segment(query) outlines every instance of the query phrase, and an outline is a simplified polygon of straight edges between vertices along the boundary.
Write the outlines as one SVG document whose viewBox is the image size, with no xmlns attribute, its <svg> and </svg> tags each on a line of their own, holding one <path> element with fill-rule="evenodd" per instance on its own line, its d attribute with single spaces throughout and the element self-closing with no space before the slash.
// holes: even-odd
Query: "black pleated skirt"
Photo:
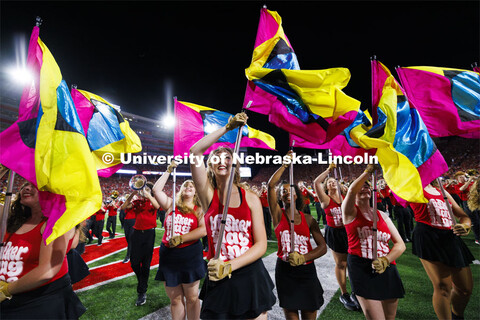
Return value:
<svg viewBox="0 0 480 320">
<path fill-rule="evenodd" d="M 0 305 L 0 319 L 78 319 L 87 310 L 73 291 L 69 275 L 68 274 L 63 277 L 49 284 L 40 287 L 31 291 L 13 295 L 12 300 L 4 300 Z"/>
<path fill-rule="evenodd" d="M 203 259 L 203 247 L 200 241 L 196 241 L 194 244 L 181 248 L 168 248 L 162 242 L 159 252 L 159 265 L 155 279 L 161 281 L 165 281 L 167 287 L 175 287 L 183 283 L 192 283 L 205 277 L 207 269 L 206 263 Z"/>
<path fill-rule="evenodd" d="M 445 230 L 434 228 L 423 223 L 416 223 L 412 238 L 412 250 L 413 254 L 424 260 L 435 261 L 440 262 L 448 266 L 459 268 L 466 267 L 471 264 L 474 258 L 471 252 L 460 237 L 455 235 L 452 230 Z"/>
<path fill-rule="evenodd" d="M 70 276 L 72 285 L 80 281 L 90 274 L 89 268 L 79 253 L 75 249 L 71 249 L 67 254 L 68 268 L 68 272 Z"/>
<path fill-rule="evenodd" d="M 327 225 L 325 228 L 325 237 L 327 245 L 333 252 L 348 254 L 348 239 L 345 227 L 339 228 L 333 228 Z"/>
<path fill-rule="evenodd" d="M 387 267 L 384 273 L 380 274 L 376 273 L 372 268 L 372 260 L 364 258 L 354 255 L 348 254 L 347 261 L 349 278 L 352 290 L 358 296 L 360 296 L 366 299 L 377 300 L 385 300 L 403 298 L 405 294 L 405 291 L 397 269 L 395 264 Z"/>
<path fill-rule="evenodd" d="M 320 309 L 324 302 L 323 295 L 323 289 L 318 279 L 314 263 L 294 267 L 280 259 L 277 259 L 275 274 L 275 284 L 276 284 L 280 307 L 289 310 L 299 310 L 314 311 Z"/>
<path fill-rule="evenodd" d="M 274 285 L 261 259 L 259 259 L 251 264 L 233 272 L 231 278 L 228 277 L 217 282 L 211 281 L 206 276 L 199 298 L 203 300 L 200 319 L 242 319 L 255 318 L 264 312 L 270 310 L 277 300 L 272 292 Z"/>
</svg>

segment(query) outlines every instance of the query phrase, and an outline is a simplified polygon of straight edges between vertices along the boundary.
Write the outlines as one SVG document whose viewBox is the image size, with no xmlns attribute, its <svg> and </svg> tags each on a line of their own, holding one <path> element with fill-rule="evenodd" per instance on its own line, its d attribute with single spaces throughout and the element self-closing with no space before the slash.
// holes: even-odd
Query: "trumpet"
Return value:
<svg viewBox="0 0 480 320">
<path fill-rule="evenodd" d="M 111 197 L 113 201 L 114 200 L 118 198 L 119 194 L 120 193 L 116 190 L 115 190 L 111 192 L 110 199 Z"/>
<path fill-rule="evenodd" d="M 135 175 L 130 179 L 129 184 L 130 188 L 134 190 L 139 191 L 143 189 L 146 185 L 147 181 L 146 177 L 143 175 Z"/>
</svg>

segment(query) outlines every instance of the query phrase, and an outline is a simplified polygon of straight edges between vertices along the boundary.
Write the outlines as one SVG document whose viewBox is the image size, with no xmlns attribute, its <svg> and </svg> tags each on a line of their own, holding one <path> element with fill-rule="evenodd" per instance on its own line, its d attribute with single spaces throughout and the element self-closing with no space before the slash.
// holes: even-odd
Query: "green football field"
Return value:
<svg viewBox="0 0 480 320">
<path fill-rule="evenodd" d="M 163 283 L 154 280 L 157 267 L 151 270 L 146 304 L 140 307 L 135 307 L 136 293 L 136 279 L 134 275 L 99 287 L 78 293 L 79 297 L 88 310 L 80 319 L 138 319 L 169 305 L 169 300 L 165 293 Z M 397 261 L 397 266 L 406 291 L 405 298 L 400 300 L 397 313 L 397 319 L 436 319 L 431 300 L 433 288 L 418 258 L 411 253 L 411 243 L 407 243 L 407 250 Z M 339 289 L 318 319 L 364 319 L 363 313 L 347 311 L 338 300 L 340 293 Z M 474 290 L 465 314 L 465 319 L 480 319 L 480 264 L 471 264 L 474 280 Z M 122 251 L 116 254 L 104 258 L 89 265 L 90 268 L 117 261 L 123 260 L 126 251 Z M 475 245 L 473 233 L 463 239 L 478 261 L 480 255 L 480 246 Z M 276 242 L 269 242 L 265 256 L 276 252 L 277 248 Z M 155 246 L 159 246 L 164 232 L 159 227 L 156 231 Z M 117 224 L 117 232 L 122 232 L 121 225 Z M 316 216 L 315 210 L 312 206 L 312 215 Z M 322 282 L 321 275 L 318 277 Z"/>
</svg>

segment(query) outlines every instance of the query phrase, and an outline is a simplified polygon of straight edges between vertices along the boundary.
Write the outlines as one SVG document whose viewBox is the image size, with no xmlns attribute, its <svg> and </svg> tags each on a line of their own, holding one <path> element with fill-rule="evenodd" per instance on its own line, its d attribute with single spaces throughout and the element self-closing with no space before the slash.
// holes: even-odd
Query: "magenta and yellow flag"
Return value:
<svg viewBox="0 0 480 320">
<path fill-rule="evenodd" d="M 346 130 L 351 139 L 359 146 L 365 149 L 376 149 L 376 155 L 381 166 L 385 180 L 397 197 L 409 202 L 423 203 L 427 202 L 423 194 L 423 188 L 448 170 L 447 164 L 431 138 L 417 110 L 410 105 L 404 94 L 402 89 L 388 69 L 378 61 L 372 60 L 372 74 L 373 108 L 377 121 L 373 121 L 368 112 L 363 116 L 356 119 L 353 125 Z"/>
<path fill-rule="evenodd" d="M 397 68 L 397 72 L 409 100 L 419 112 L 428 129 L 430 135 L 434 137 L 458 136 L 480 139 L 480 74 L 475 71 L 451 68 L 418 66 L 420 67 L 411 67 Z"/>
<path fill-rule="evenodd" d="M 94 159 L 99 177 L 108 177 L 115 173 L 122 167 L 121 158 L 121 153 L 134 153 L 141 152 L 142 148 L 140 139 L 136 133 L 131 129 L 129 124 L 115 106 L 99 96 L 83 90 L 78 90 L 74 88 L 71 92 L 79 117 Z"/>
<path fill-rule="evenodd" d="M 270 122 L 283 129 L 312 143 L 320 144 L 330 141 L 352 123 L 360 107 L 359 101 L 345 94 L 342 90 L 348 83 L 350 79 L 350 71 L 345 68 L 334 68 L 322 70 L 300 70 L 296 55 L 282 27 L 282 20 L 279 13 L 262 8 L 251 64 L 246 70 L 246 76 L 248 80 L 244 102 L 244 108 L 252 101 L 249 110 L 268 115 Z"/>
<path fill-rule="evenodd" d="M 232 114 L 192 103 L 175 100 L 175 117 L 176 121 L 174 137 L 174 155 L 179 155 L 184 156 L 189 154 L 189 149 L 199 140 L 210 133 L 226 125 Z M 275 150 L 275 139 L 269 134 L 245 125 L 242 130 L 242 138 L 240 147 L 250 147 Z M 213 144 L 204 154 L 208 154 L 210 151 L 222 146 L 234 148 L 239 128 L 228 132 L 219 139 L 217 143 Z"/>
<path fill-rule="evenodd" d="M 79 118 L 66 83 L 62 78 L 60 70 L 49 50 L 39 37 L 39 29 L 36 25 L 33 30 L 30 41 L 27 62 L 27 66 L 34 76 L 34 80 L 24 88 L 19 108 L 19 120 L 0 134 L 2 144 L 1 163 L 38 187 L 40 202 L 43 214 L 48 218 L 43 238 L 47 244 L 68 231 L 87 218 L 101 207 L 102 195 L 93 159 Z"/>
</svg>

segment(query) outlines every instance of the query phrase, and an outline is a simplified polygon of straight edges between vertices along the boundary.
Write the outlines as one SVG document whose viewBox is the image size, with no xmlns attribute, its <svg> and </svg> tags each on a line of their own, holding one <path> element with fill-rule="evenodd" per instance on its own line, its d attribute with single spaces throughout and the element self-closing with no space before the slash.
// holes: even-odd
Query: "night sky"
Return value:
<svg viewBox="0 0 480 320">
<path fill-rule="evenodd" d="M 370 106 L 370 58 L 373 54 L 393 72 L 396 65 L 405 66 L 424 65 L 470 69 L 471 63 L 479 60 L 479 2 L 419 1 L 318 1 L 304 2 L 298 1 L 196 2 L 166 1 L 131 2 L 127 1 L 43 2 L 2 1 L 1 6 L 1 53 L 0 60 L 1 82 L 1 96 L 20 95 L 21 91 L 10 85 L 4 71 L 16 61 L 16 54 L 26 58 L 26 52 L 18 52 L 20 42 L 26 48 L 37 15 L 43 18 L 40 36 L 55 58 L 68 85 L 77 84 L 78 88 L 98 94 L 126 111 L 154 119 L 160 119 L 175 94 L 179 99 L 234 113 L 240 111 L 246 86 L 245 70 L 250 64 L 262 4 L 281 15 L 285 32 L 295 51 L 302 69 L 324 69 L 334 67 L 345 67 L 350 69 L 352 76 L 349 84 L 343 91 L 362 102 L 362 110 Z M 250 113 L 249 124 L 277 136 L 282 134 L 279 129 L 266 124 L 267 116 Z M 171 95 L 165 88 L 171 85 Z"/>
</svg>

